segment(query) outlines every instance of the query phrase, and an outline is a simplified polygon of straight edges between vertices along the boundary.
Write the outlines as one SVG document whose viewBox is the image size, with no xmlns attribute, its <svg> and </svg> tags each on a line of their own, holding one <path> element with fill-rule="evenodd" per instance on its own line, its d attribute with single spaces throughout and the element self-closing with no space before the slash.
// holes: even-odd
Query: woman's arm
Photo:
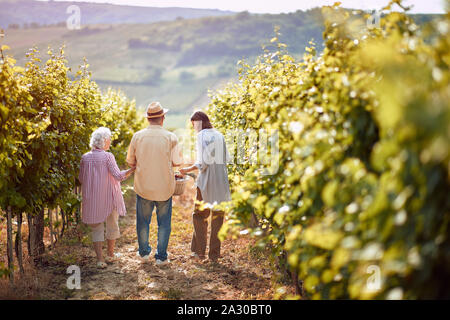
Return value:
<svg viewBox="0 0 450 320">
<path fill-rule="evenodd" d="M 203 159 L 203 155 L 202 140 L 202 136 L 201 132 L 197 135 L 196 150 L 196 158 L 195 162 L 192 166 L 183 168 L 180 169 L 180 173 L 184 175 L 190 172 L 199 169 L 197 170 L 202 170 L 203 166 L 202 167 Z"/>
<path fill-rule="evenodd" d="M 199 168 L 195 165 L 191 165 L 193 166 L 182 168 L 180 169 L 180 173 L 184 175 L 192 171 L 194 171 L 198 169 Z"/>
<path fill-rule="evenodd" d="M 119 182 L 127 179 L 135 169 L 134 167 L 131 168 L 127 170 L 124 170 L 120 171 L 115 160 L 115 156 L 111 153 L 107 153 L 108 159 L 107 158 L 107 163 L 108 169 L 112 176 Z"/>
</svg>

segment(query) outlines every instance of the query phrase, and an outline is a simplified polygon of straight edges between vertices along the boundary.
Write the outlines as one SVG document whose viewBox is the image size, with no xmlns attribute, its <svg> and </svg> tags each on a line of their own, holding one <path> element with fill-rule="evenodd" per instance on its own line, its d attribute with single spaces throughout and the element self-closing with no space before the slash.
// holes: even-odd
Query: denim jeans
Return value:
<svg viewBox="0 0 450 320">
<path fill-rule="evenodd" d="M 150 254 L 152 249 L 149 244 L 149 226 L 151 222 L 152 214 L 154 207 L 156 207 L 158 229 L 157 240 L 157 250 L 154 258 L 164 261 L 167 259 L 167 250 L 171 229 L 172 203 L 172 197 L 166 201 L 153 201 L 145 199 L 137 195 L 136 210 L 137 214 L 136 221 L 137 232 L 139 248 L 139 253 L 142 257 Z"/>
</svg>

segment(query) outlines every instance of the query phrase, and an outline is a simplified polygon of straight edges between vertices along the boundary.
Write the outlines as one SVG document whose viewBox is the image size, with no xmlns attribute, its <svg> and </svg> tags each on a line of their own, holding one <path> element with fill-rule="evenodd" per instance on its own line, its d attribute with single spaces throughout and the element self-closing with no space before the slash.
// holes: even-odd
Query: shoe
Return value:
<svg viewBox="0 0 450 320">
<path fill-rule="evenodd" d="M 137 251 L 136 255 L 144 261 L 148 261 L 150 257 L 150 254 L 144 255 L 146 256 L 141 256 L 139 252 L 140 251 Z"/>
<path fill-rule="evenodd" d="M 108 266 L 107 265 L 106 263 L 102 261 L 98 261 L 97 264 L 97 268 L 100 269 L 104 269 Z"/>
<path fill-rule="evenodd" d="M 161 266 L 166 265 L 170 263 L 169 259 L 167 259 L 163 261 L 159 259 L 156 259 L 156 265 Z"/>
<path fill-rule="evenodd" d="M 166 251 L 167 258 L 170 258 L 168 257 L 172 254 L 168 251 Z M 158 253 L 158 251 L 156 251 L 156 253 L 155 258 Z"/>
<path fill-rule="evenodd" d="M 193 252 L 191 254 L 191 258 L 195 260 L 204 260 L 205 258 L 205 256 L 199 256 L 197 253 Z"/>
</svg>

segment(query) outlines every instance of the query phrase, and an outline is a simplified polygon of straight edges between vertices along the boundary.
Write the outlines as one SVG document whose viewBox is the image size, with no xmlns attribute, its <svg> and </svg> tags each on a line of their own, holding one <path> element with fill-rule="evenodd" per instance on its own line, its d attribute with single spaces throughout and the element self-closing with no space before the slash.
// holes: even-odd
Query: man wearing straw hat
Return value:
<svg viewBox="0 0 450 320">
<path fill-rule="evenodd" d="M 175 179 L 173 167 L 181 165 L 183 161 L 176 135 L 163 128 L 165 114 L 170 110 L 162 108 L 160 102 L 153 102 L 148 106 L 146 116 L 149 123 L 148 127 L 134 134 L 130 143 L 127 156 L 127 163 L 136 168 L 134 180 L 134 189 L 137 195 L 136 210 L 136 224 L 139 248 L 138 255 L 145 260 L 149 259 L 152 248 L 149 244 L 149 227 L 154 207 L 156 208 L 158 226 L 157 249 L 155 253 L 156 265 L 162 265 L 168 263 L 167 249 L 171 230 L 172 202 L 172 196 L 175 190 Z"/>
</svg>

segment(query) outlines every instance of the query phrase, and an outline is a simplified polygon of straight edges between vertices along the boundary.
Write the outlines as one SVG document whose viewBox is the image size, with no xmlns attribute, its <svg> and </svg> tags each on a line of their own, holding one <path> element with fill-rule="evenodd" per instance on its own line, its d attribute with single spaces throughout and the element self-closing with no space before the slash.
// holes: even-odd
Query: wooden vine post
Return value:
<svg viewBox="0 0 450 320">
<path fill-rule="evenodd" d="M 22 239 L 22 231 L 23 215 L 22 213 L 18 213 L 16 218 L 17 220 L 17 229 L 15 243 L 15 251 L 19 266 L 20 273 L 24 275 L 23 260 Z"/>
<path fill-rule="evenodd" d="M 8 207 L 7 212 L 7 252 L 8 260 L 9 276 L 10 284 L 13 285 L 14 283 L 14 271 L 13 273 L 14 265 L 13 247 L 12 232 L 13 234 L 12 225 L 12 216 L 11 207 Z"/>
<path fill-rule="evenodd" d="M 54 242 L 53 235 L 54 234 L 53 229 L 52 209 L 48 209 L 49 225 L 50 232 L 50 236 L 51 248 L 53 249 L 54 246 Z"/>
</svg>

